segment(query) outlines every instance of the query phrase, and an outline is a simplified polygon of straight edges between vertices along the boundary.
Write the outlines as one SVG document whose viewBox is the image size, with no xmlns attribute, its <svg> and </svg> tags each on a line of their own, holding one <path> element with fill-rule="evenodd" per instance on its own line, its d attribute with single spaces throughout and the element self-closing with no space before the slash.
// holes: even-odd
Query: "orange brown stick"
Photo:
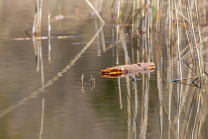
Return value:
<svg viewBox="0 0 208 139">
<path fill-rule="evenodd" d="M 106 70 L 101 70 L 101 73 L 103 77 L 107 77 L 114 78 L 119 76 L 123 76 L 124 74 L 139 73 L 146 73 L 143 71 L 150 71 L 150 72 L 154 70 L 155 66 L 155 64 L 151 62 L 147 63 L 140 63 L 129 65 L 125 65 L 117 66 L 105 69 Z"/>
</svg>

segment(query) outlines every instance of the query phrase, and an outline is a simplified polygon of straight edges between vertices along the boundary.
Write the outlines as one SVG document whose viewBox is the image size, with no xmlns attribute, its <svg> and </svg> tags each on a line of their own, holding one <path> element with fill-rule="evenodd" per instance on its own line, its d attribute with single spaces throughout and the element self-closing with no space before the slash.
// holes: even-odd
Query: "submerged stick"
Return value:
<svg viewBox="0 0 208 139">
<path fill-rule="evenodd" d="M 131 65 L 125 65 L 117 66 L 109 68 L 108 68 L 105 70 L 101 70 L 101 73 L 103 77 L 113 78 L 127 76 L 133 75 L 138 73 L 139 74 L 147 73 L 150 72 L 154 71 L 155 65 L 155 64 L 150 62 L 148 63 L 139 63 Z"/>
</svg>

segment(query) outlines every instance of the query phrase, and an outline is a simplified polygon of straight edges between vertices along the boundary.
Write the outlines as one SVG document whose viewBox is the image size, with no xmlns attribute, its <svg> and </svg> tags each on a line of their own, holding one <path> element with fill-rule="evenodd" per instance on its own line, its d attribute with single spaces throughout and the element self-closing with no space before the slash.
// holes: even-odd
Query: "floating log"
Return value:
<svg viewBox="0 0 208 139">
<path fill-rule="evenodd" d="M 154 71 L 155 65 L 154 63 L 150 62 L 148 63 L 140 63 L 129 65 L 125 65 L 117 66 L 105 69 L 106 70 L 101 70 L 101 73 L 102 77 L 115 78 L 120 77 L 133 75 L 137 74 L 141 74 L 150 72 Z"/>
</svg>

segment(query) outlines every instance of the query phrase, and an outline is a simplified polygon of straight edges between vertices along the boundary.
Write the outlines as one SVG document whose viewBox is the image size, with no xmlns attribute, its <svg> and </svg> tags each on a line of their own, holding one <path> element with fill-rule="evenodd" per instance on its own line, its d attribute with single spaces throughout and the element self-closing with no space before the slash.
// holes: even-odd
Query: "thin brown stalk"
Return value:
<svg viewBox="0 0 208 139">
<path fill-rule="evenodd" d="M 157 0 L 157 9 L 156 22 L 156 27 L 155 40 L 155 42 L 157 38 L 158 28 L 160 20 L 160 16 L 161 12 L 159 6 L 160 0 Z"/>
<path fill-rule="evenodd" d="M 133 2 L 133 7 L 132 20 L 132 26 L 131 39 L 133 38 L 134 26 L 134 19 L 135 7 L 135 0 Z"/>
<path fill-rule="evenodd" d="M 41 27 L 42 13 L 42 6 L 43 0 L 40 0 L 40 7 L 39 11 L 40 9 L 39 14 L 39 18 L 40 16 L 39 21 L 39 28 L 38 33 L 39 31 L 39 37 L 41 37 Z"/>
</svg>

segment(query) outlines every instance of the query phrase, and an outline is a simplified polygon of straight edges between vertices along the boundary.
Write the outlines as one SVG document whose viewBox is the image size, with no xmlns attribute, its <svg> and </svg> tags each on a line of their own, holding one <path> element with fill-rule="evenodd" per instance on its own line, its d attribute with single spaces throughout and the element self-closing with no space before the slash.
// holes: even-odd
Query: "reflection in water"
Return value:
<svg viewBox="0 0 208 139">
<path fill-rule="evenodd" d="M 98 35 L 103 28 L 103 27 L 105 23 L 102 19 L 97 12 L 96 10 L 95 12 L 99 18 L 102 22 L 103 23 L 95 34 L 84 48 L 75 56 L 73 60 L 71 60 L 61 72 L 57 73 L 57 75 L 52 79 L 47 82 L 47 84 L 46 84 L 42 87 L 41 87 L 35 91 L 31 93 L 29 97 L 25 98 L 21 99 L 23 100 L 18 101 L 16 105 L 13 105 L 4 110 L 5 111 L 0 112 L 0 118 L 1 118 L 6 114 L 12 110 L 22 105 L 27 101 L 32 98 L 36 97 L 42 90 L 42 89 L 50 86 L 51 85 L 61 77 L 63 73 L 64 73 L 69 69 L 70 69 L 71 66 L 75 64 L 75 63 L 87 49 Z M 37 50 L 37 58 L 39 62 L 39 51 L 39 50 Z M 37 71 L 39 71 L 39 63 L 38 61 L 37 64 Z M 89 1 L 86 0 L 88 3 L 89 5 Z M 39 47 L 36 48 L 39 49 Z M 36 45 L 38 44 L 37 42 Z"/>
<path fill-rule="evenodd" d="M 42 93 L 42 108 L 41 121 L 41 125 L 40 130 L 39 139 L 42 139 L 43 126 L 44 124 L 43 125 L 44 121 L 44 114 L 45 110 L 44 112 L 45 106 L 44 91 L 44 72 L 43 68 L 44 70 L 43 65 L 43 60 L 42 53 L 41 40 L 39 40 L 40 47 L 39 45 L 40 49 L 39 47 L 40 53 L 39 51 L 40 55 L 40 60 L 41 74 L 42 89 L 41 91 Z"/>
<path fill-rule="evenodd" d="M 163 94 L 162 87 L 163 89 L 162 84 L 163 86 L 162 81 L 162 70 L 163 58 L 161 52 L 160 54 L 161 50 L 161 46 L 159 41 L 157 45 L 156 43 L 156 46 L 158 50 L 156 52 L 156 57 L 157 73 L 157 86 L 159 98 L 159 109 L 160 125 L 160 138 L 162 138 L 163 124 Z"/>
<path fill-rule="evenodd" d="M 118 83 L 119 95 L 120 108 L 121 110 L 123 108 L 122 103 L 122 98 L 121 91 L 121 87 L 120 78 L 118 78 Z"/>
</svg>

